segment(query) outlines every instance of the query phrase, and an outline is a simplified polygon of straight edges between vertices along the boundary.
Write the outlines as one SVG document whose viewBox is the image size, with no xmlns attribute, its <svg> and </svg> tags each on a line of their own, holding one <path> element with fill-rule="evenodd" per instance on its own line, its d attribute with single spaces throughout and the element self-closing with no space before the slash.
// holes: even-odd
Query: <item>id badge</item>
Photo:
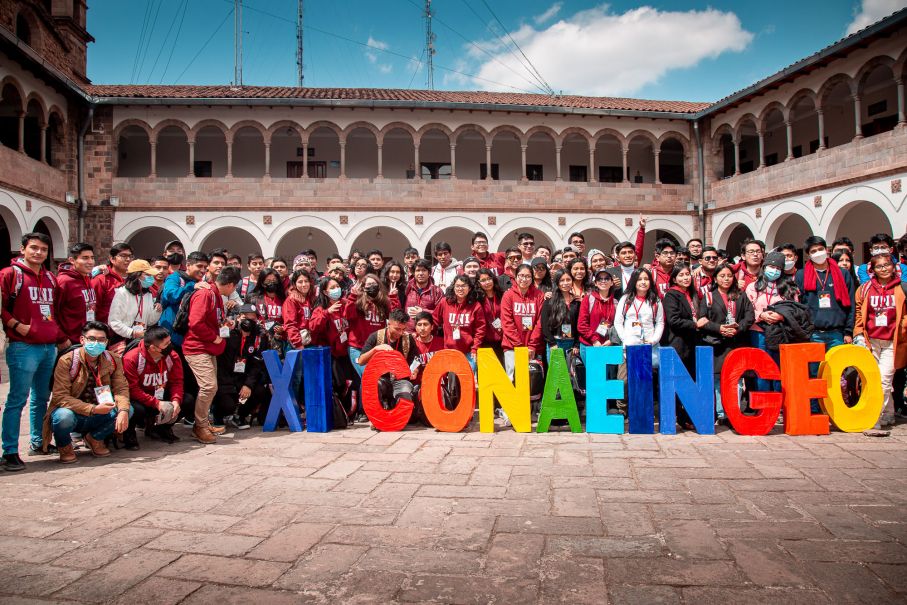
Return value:
<svg viewBox="0 0 907 605">
<path fill-rule="evenodd" d="M 275 323 L 274 321 L 268 321 L 266 322 L 265 323 L 265 329 L 269 331 L 274 327 Z"/>
<path fill-rule="evenodd" d="M 495 318 L 492 323 L 492 325 L 496 330 L 500 330 L 501 328 L 501 319 L 499 318 Z"/>
<path fill-rule="evenodd" d="M 819 308 L 826 309 L 831 308 L 831 298 L 830 294 L 824 293 L 819 295 Z"/>
<path fill-rule="evenodd" d="M 608 336 L 609 331 L 609 327 L 607 323 L 603 322 L 599 324 L 595 332 L 602 337 L 605 338 Z"/>
<path fill-rule="evenodd" d="M 114 401 L 111 389 L 109 385 L 103 385 L 95 388 L 94 390 L 96 398 L 99 404 L 113 404 Z"/>
<path fill-rule="evenodd" d="M 339 339 L 340 343 L 346 343 L 348 338 L 346 332 L 341 332 L 339 336 Z"/>
<path fill-rule="evenodd" d="M 86 322 L 96 321 L 95 320 L 95 312 L 92 308 L 92 310 L 86 310 Z"/>
<path fill-rule="evenodd" d="M 875 320 L 875 327 L 888 327 L 888 319 L 887 315 L 881 314 L 880 315 L 876 315 Z"/>
<path fill-rule="evenodd" d="M 532 318 L 527 316 L 523 316 L 521 320 L 522 326 L 523 328 L 528 330 L 532 328 Z"/>
<path fill-rule="evenodd" d="M 632 322 L 632 326 L 633 334 L 641 339 L 643 336 L 643 328 L 641 322 Z"/>
<path fill-rule="evenodd" d="M 47 304 L 40 304 L 40 312 L 42 316 L 45 320 L 50 320 L 52 317 L 51 305 Z"/>
<path fill-rule="evenodd" d="M 229 338 L 230 334 L 230 330 L 228 326 L 221 326 L 219 330 L 219 336 L 222 338 Z"/>
<path fill-rule="evenodd" d="M 414 374 L 421 364 L 418 358 L 416 358 L 410 365 L 410 372 Z"/>
<path fill-rule="evenodd" d="M 570 324 L 562 324 L 561 332 L 563 337 L 566 338 L 571 338 L 572 336 L 572 329 Z"/>
<path fill-rule="evenodd" d="M 155 399 L 159 400 L 163 400 L 165 396 L 165 390 L 163 387 L 159 387 L 155 389 L 154 394 Z"/>
<path fill-rule="evenodd" d="M 244 360 L 240 360 L 235 362 L 233 370 L 234 373 L 244 373 L 246 368 L 246 364 Z"/>
<path fill-rule="evenodd" d="M 461 336 L 459 327 L 454 327 L 452 331 L 452 339 L 455 340 L 460 340 Z"/>
</svg>

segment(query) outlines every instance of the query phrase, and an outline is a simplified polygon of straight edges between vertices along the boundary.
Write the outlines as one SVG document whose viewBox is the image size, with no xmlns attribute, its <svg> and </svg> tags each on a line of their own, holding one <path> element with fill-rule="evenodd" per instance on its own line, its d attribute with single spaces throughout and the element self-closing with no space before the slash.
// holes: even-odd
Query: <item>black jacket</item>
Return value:
<svg viewBox="0 0 907 605">
<path fill-rule="evenodd" d="M 256 325 L 253 333 L 245 337 L 238 327 L 232 330 L 226 342 L 224 352 L 217 357 L 217 370 L 218 392 L 236 393 L 243 385 L 253 389 L 258 385 L 263 385 L 270 382 L 262 356 L 262 352 L 270 348 L 269 336 L 263 329 Z M 241 359 L 245 359 L 245 370 L 241 373 L 234 372 L 236 362 Z M 242 344 L 246 347 L 241 351 Z"/>
<path fill-rule="evenodd" d="M 549 325 L 552 323 L 554 310 L 554 296 L 544 302 L 541 311 L 541 323 L 543 338 L 548 346 L 556 346 L 555 338 L 566 338 L 562 333 L 562 324 L 556 325 Z M 569 306 L 568 311 L 567 323 L 571 326 L 571 337 L 574 341 L 576 346 L 579 346 L 579 337 L 577 325 L 581 302 L 581 299 L 575 298 Z"/>
<path fill-rule="evenodd" d="M 613 280 L 612 295 L 616 301 L 620 300 L 624 292 L 622 276 L 622 269 L 619 264 L 615 266 L 607 268 L 606 272 L 612 276 Z"/>
<path fill-rule="evenodd" d="M 748 344 L 748 331 L 754 320 L 754 310 L 749 300 L 741 291 L 738 295 L 734 320 L 738 323 L 738 331 L 734 337 L 726 338 L 720 334 L 720 327 L 726 323 L 728 311 L 720 292 L 716 289 L 711 291 L 699 301 L 699 316 L 708 318 L 708 322 L 700 331 L 702 342 L 707 345 L 712 346 L 714 350 L 714 373 L 719 374 L 727 354 L 732 350 Z"/>
<path fill-rule="evenodd" d="M 698 343 L 699 332 L 697 328 L 692 309 L 683 293 L 673 289 L 668 289 L 662 301 L 665 317 L 665 328 L 660 345 L 669 346 L 675 349 L 683 362 L 689 368 L 695 357 L 695 347 Z M 697 314 L 699 301 L 695 296 L 692 303 L 697 306 Z"/>
<path fill-rule="evenodd" d="M 783 316 L 783 321 L 775 324 L 770 324 L 762 322 L 758 324 L 764 331 L 767 350 L 778 351 L 781 344 L 788 344 L 809 342 L 811 334 L 814 330 L 811 311 L 805 304 L 794 301 L 782 300 L 770 306 L 766 310 L 775 312 Z"/>
</svg>

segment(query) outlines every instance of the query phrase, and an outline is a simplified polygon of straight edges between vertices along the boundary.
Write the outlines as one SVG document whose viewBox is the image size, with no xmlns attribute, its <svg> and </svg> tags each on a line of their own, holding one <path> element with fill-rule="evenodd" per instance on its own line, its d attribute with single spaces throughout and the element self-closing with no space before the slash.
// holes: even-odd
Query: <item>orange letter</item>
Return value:
<svg viewBox="0 0 907 605">
<path fill-rule="evenodd" d="M 421 393 L 423 409 L 426 417 L 432 426 L 441 432 L 459 432 L 469 424 L 474 414 L 475 406 L 475 383 L 471 367 L 463 353 L 453 349 L 435 352 L 423 372 Z M 460 400 L 454 410 L 447 410 L 442 404 L 440 394 L 440 380 L 449 372 L 455 373 L 460 383 Z"/>
<path fill-rule="evenodd" d="M 809 362 L 819 363 L 825 360 L 825 346 L 820 343 L 800 343 L 780 346 L 782 381 L 782 388 L 784 396 L 784 431 L 790 435 L 823 435 L 829 433 L 829 417 L 824 414 L 812 414 L 810 408 L 810 399 L 824 399 L 827 394 L 827 382 L 819 378 L 809 378 Z"/>
<path fill-rule="evenodd" d="M 414 406 L 412 401 L 402 398 L 392 410 L 385 410 L 379 401 L 378 384 L 379 378 L 385 374 L 389 373 L 393 375 L 395 379 L 405 379 L 410 377 L 409 368 L 403 355 L 397 351 L 379 351 L 368 362 L 362 378 L 362 397 L 363 409 L 375 428 L 380 431 L 398 431 L 404 429 L 412 414 Z"/>
</svg>

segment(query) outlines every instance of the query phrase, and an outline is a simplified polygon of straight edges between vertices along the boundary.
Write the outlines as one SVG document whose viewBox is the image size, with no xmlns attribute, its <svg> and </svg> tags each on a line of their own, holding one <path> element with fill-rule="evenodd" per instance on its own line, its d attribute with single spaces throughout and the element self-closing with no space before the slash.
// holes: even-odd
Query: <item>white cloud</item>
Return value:
<svg viewBox="0 0 907 605">
<path fill-rule="evenodd" d="M 365 55 L 370 64 L 376 65 L 378 71 L 382 74 L 388 74 L 392 72 L 393 68 L 392 64 L 385 63 L 379 64 L 379 60 L 378 53 L 370 49 L 385 50 L 389 49 L 389 43 L 374 39 L 370 35 L 366 43 L 370 48 L 365 51 Z"/>
<path fill-rule="evenodd" d="M 607 4 L 558 21 L 543 30 L 526 25 L 511 34 L 555 91 L 599 95 L 629 95 L 656 81 L 670 70 L 692 67 L 704 59 L 716 57 L 728 51 L 743 51 L 753 39 L 753 34 L 744 29 L 735 13 L 709 9 L 698 11 L 662 11 L 649 7 L 642 7 L 619 14 L 611 13 Z M 503 39 L 477 43 L 494 55 L 494 60 L 481 53 L 467 51 L 467 56 L 482 63 L 472 71 L 480 78 L 472 83 L 483 89 L 500 89 L 502 84 L 528 90 L 534 89 L 527 71 L 507 49 Z"/>
<path fill-rule="evenodd" d="M 557 15 L 562 7 L 562 2 L 555 2 L 545 11 L 539 15 L 535 16 L 532 20 L 537 24 L 535 25 L 540 25 L 548 21 Z"/>
<path fill-rule="evenodd" d="M 847 27 L 846 34 L 849 35 L 878 21 L 907 6 L 907 0 L 861 0 L 860 11 L 856 13 L 854 19 Z"/>
</svg>

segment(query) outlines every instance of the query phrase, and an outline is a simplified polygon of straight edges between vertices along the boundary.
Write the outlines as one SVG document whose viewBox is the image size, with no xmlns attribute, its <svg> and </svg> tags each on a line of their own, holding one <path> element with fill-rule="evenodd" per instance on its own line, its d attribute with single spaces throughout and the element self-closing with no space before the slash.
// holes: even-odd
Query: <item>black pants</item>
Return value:
<svg viewBox="0 0 907 605">
<path fill-rule="evenodd" d="M 895 372 L 893 379 L 892 390 L 893 388 L 892 397 L 895 409 L 894 410 L 904 412 L 905 410 L 905 404 L 904 391 L 907 386 L 907 369 L 900 369 Z"/>
<path fill-rule="evenodd" d="M 225 417 L 235 414 L 245 417 L 258 412 L 258 417 L 262 422 L 269 406 L 271 398 L 271 390 L 264 385 L 256 385 L 252 390 L 250 396 L 244 404 L 239 404 L 238 398 L 239 390 L 228 387 L 224 389 L 219 388 L 212 403 L 212 413 L 216 424 L 222 424 Z"/>
</svg>

